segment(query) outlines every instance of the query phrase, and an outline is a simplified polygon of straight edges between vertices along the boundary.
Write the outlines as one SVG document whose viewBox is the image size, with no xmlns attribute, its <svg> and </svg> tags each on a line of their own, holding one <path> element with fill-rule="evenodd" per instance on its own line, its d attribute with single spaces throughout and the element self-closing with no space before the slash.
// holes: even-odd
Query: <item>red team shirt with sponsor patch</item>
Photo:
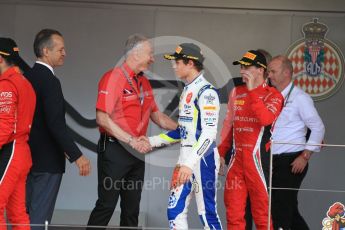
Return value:
<svg viewBox="0 0 345 230">
<path fill-rule="evenodd" d="M 146 133 L 151 113 L 159 110 L 156 104 L 151 86 L 148 79 L 144 75 L 137 76 L 125 62 L 122 65 L 111 70 L 105 73 L 99 83 L 98 88 L 98 96 L 96 105 L 96 109 L 107 113 L 111 118 L 120 128 L 134 136 L 146 135 Z M 124 70 L 132 83 L 132 87 L 129 83 L 124 72 Z M 105 132 L 105 130 L 100 126 L 100 132 Z"/>
</svg>

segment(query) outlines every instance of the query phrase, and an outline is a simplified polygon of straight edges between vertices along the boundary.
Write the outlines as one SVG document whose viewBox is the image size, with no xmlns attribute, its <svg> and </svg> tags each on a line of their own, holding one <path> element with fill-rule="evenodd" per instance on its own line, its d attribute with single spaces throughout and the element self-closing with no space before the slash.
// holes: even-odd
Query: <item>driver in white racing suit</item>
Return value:
<svg viewBox="0 0 345 230">
<path fill-rule="evenodd" d="M 220 162 L 219 155 L 215 143 L 220 105 L 217 90 L 203 77 L 203 62 L 204 58 L 199 47 L 191 43 L 185 43 L 178 46 L 174 54 L 163 56 L 169 60 L 173 60 L 173 67 L 177 77 L 187 82 L 180 98 L 179 107 L 179 126 L 176 130 L 148 138 L 152 147 L 159 147 L 181 141 L 181 150 L 179 158 L 172 177 L 172 183 L 167 212 L 170 229 L 188 229 L 187 216 L 188 207 L 193 193 L 195 194 L 199 217 L 205 229 L 222 229 L 221 223 L 217 213 L 216 196 L 216 184 Z"/>
</svg>

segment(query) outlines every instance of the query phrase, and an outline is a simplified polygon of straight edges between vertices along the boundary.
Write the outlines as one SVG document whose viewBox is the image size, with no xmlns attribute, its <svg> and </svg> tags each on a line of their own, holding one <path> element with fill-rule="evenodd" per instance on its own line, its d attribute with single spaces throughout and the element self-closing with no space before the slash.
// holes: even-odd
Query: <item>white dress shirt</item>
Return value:
<svg viewBox="0 0 345 230">
<path fill-rule="evenodd" d="M 319 115 L 314 106 L 313 100 L 309 95 L 299 88 L 295 86 L 293 87 L 291 92 L 292 83 L 291 83 L 281 92 L 285 100 L 285 104 L 274 126 L 272 137 L 273 141 L 300 143 L 306 143 L 306 138 L 307 126 L 312 132 L 306 145 L 280 144 L 272 144 L 272 154 L 277 154 L 301 151 L 305 149 L 315 152 L 320 152 L 320 146 L 312 146 L 307 144 L 321 144 L 324 137 L 325 129 L 324 125 Z"/>
</svg>

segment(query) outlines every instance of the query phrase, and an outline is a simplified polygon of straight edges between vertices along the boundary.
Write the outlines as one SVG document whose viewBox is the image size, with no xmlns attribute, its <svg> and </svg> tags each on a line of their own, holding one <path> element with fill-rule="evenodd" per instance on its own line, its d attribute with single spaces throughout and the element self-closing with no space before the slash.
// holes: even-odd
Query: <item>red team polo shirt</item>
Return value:
<svg viewBox="0 0 345 230">
<path fill-rule="evenodd" d="M 107 113 L 111 118 L 119 127 L 133 136 L 137 137 L 142 135 L 146 135 L 146 133 L 151 113 L 158 111 L 158 107 L 157 107 L 149 80 L 144 75 L 137 76 L 129 67 L 125 62 L 122 65 L 111 70 L 105 73 L 99 83 L 98 88 L 98 96 L 96 105 L 96 109 Z M 133 84 L 130 85 L 122 69 L 122 67 Z M 106 131 L 100 126 L 100 132 L 102 133 Z"/>
</svg>

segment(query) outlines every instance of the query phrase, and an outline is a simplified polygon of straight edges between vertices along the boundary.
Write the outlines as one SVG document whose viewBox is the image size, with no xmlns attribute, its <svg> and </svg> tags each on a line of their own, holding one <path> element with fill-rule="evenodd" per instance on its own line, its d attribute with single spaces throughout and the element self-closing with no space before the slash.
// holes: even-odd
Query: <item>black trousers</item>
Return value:
<svg viewBox="0 0 345 230">
<path fill-rule="evenodd" d="M 98 199 L 95 207 L 91 213 L 88 223 L 89 226 L 107 226 L 114 212 L 119 196 L 121 197 L 120 205 L 121 209 L 120 226 L 124 226 L 137 227 L 142 188 L 144 180 L 145 167 L 145 163 L 142 156 L 125 148 L 115 139 L 101 136 L 98 146 L 98 160 L 97 164 L 98 170 Z M 90 229 L 106 229 L 105 228 L 98 228 L 87 228 Z"/>
<path fill-rule="evenodd" d="M 272 189 L 272 215 L 274 227 L 275 230 L 282 228 L 285 230 L 308 230 L 309 228 L 307 224 L 299 212 L 298 207 L 298 190 L 282 190 Z M 300 152 L 290 154 L 286 153 L 278 155 L 273 155 L 273 166 L 272 183 L 272 187 L 277 188 L 292 188 L 299 189 L 308 169 L 308 163 L 302 173 L 298 174 L 294 174 L 291 172 L 292 168 L 291 163 L 302 153 Z"/>
</svg>

